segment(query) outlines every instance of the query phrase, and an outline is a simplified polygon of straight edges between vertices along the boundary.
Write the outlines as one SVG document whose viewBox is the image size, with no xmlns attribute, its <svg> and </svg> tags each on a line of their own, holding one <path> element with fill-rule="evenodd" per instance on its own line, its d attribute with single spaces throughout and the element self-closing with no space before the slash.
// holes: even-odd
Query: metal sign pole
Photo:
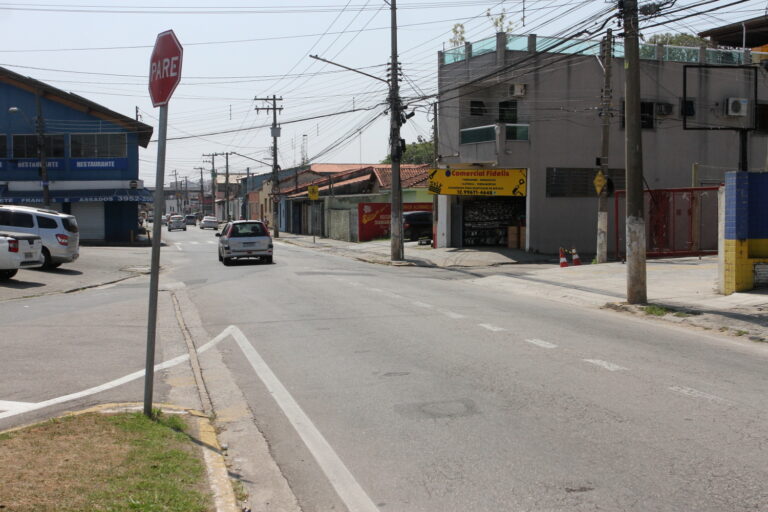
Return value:
<svg viewBox="0 0 768 512">
<path fill-rule="evenodd" d="M 167 104 L 160 107 L 156 181 L 154 201 L 154 220 L 152 234 L 152 244 L 148 317 L 146 360 L 144 396 L 144 415 L 152 417 L 152 408 L 156 330 L 160 255 L 160 243 L 162 223 L 160 220 L 160 216 L 164 210 L 164 174 L 165 162 L 168 108 Z"/>
</svg>

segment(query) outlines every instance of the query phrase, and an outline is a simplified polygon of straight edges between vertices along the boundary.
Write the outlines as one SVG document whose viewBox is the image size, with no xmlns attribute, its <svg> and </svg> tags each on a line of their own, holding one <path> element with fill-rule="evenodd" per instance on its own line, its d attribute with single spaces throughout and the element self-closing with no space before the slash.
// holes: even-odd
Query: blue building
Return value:
<svg viewBox="0 0 768 512">
<path fill-rule="evenodd" d="M 152 196 L 139 179 L 138 147 L 147 147 L 153 131 L 152 127 L 79 96 L 0 67 L 0 204 L 18 204 L 43 207 L 44 172 L 40 160 L 45 162 L 50 208 L 75 215 L 79 224 L 82 240 L 113 242 L 128 242 L 136 235 L 139 204 L 152 202 Z M 39 156 L 44 147 L 44 160 Z"/>
</svg>

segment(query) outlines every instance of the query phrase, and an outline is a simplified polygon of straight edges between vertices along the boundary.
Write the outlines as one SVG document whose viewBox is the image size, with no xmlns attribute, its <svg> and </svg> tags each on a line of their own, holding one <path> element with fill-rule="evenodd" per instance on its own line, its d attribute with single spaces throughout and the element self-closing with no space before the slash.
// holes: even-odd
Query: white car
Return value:
<svg viewBox="0 0 768 512">
<path fill-rule="evenodd" d="M 219 237 L 218 254 L 219 261 L 228 266 L 233 260 L 243 258 L 257 258 L 267 263 L 273 263 L 273 242 L 266 226 L 262 222 L 253 220 L 229 221 L 220 233 L 215 234 Z"/>
<path fill-rule="evenodd" d="M 167 226 L 168 231 L 171 231 L 175 229 L 187 230 L 186 225 L 184 217 L 180 215 L 171 215 L 168 221 L 168 228 Z"/>
<path fill-rule="evenodd" d="M 218 229 L 218 221 L 216 217 L 210 216 L 206 216 L 200 221 L 199 225 L 200 229 L 204 229 L 209 228 L 214 229 Z"/>
<path fill-rule="evenodd" d="M 17 233 L 0 233 L 0 281 L 9 279 L 15 276 L 19 268 L 31 268 L 40 267 L 44 264 L 44 259 L 42 254 L 43 246 L 41 238 L 36 235 Z"/>
<path fill-rule="evenodd" d="M 63 263 L 72 263 L 79 257 L 79 229 L 75 216 L 56 211 L 42 208 L 13 205 L 1 205 L 0 210 L 0 231 L 6 232 L 32 234 L 40 237 L 43 245 L 44 268 L 50 269 L 58 267 Z"/>
</svg>

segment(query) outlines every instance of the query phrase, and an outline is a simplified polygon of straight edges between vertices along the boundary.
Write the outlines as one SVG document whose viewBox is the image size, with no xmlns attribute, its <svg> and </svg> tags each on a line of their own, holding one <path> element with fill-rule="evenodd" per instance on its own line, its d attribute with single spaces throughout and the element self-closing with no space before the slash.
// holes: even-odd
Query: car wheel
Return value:
<svg viewBox="0 0 768 512">
<path fill-rule="evenodd" d="M 227 257 L 223 257 L 222 260 L 223 264 L 226 266 L 230 266 L 232 263 L 232 259 Z"/>
<path fill-rule="evenodd" d="M 43 265 L 38 269 L 42 269 L 40 270 L 55 268 L 53 263 L 52 260 L 50 253 L 47 248 L 44 247 L 42 250 L 43 260 Z"/>
<path fill-rule="evenodd" d="M 264 256 L 264 261 L 268 264 L 272 264 L 273 262 L 273 256 L 266 256 L 265 258 Z"/>
<path fill-rule="evenodd" d="M 185 227 L 182 229 L 185 231 L 188 229 Z"/>
<path fill-rule="evenodd" d="M 221 256 L 221 251 L 218 251 L 218 259 L 221 263 L 223 261 L 222 254 Z"/>
<path fill-rule="evenodd" d="M 0 270 L 0 280 L 6 280 L 10 279 L 16 275 L 18 271 L 17 269 L 11 269 L 7 270 Z"/>
</svg>

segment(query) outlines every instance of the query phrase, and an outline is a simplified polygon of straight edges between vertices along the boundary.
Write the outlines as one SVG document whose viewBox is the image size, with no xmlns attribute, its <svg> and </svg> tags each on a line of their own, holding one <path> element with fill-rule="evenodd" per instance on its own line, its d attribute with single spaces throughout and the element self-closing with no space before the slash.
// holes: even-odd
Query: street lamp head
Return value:
<svg viewBox="0 0 768 512">
<path fill-rule="evenodd" d="M 10 106 L 8 110 L 9 113 L 16 113 L 20 111 L 20 109 L 19 108 L 15 106 Z"/>
</svg>

